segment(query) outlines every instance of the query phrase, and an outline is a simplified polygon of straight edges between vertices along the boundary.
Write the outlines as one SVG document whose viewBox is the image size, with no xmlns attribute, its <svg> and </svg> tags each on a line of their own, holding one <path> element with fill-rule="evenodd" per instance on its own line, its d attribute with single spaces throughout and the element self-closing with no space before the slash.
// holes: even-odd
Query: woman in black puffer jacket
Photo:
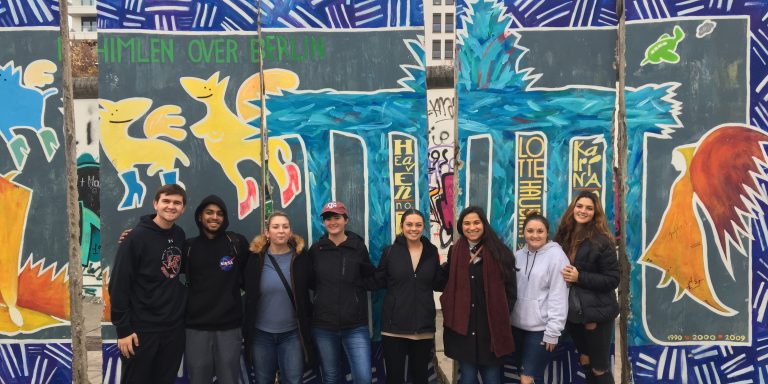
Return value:
<svg viewBox="0 0 768 384">
<path fill-rule="evenodd" d="M 381 330 L 386 370 L 386 384 L 402 384 L 406 382 L 406 359 L 411 384 L 428 384 L 428 365 L 431 360 L 434 343 L 436 313 L 433 295 L 433 289 L 441 287 L 438 249 L 424 236 L 425 220 L 421 212 L 414 209 L 404 211 L 400 222 L 402 234 L 398 235 L 392 245 L 384 249 L 382 257 L 375 273 L 375 289 L 387 288 L 381 318 Z"/>
<path fill-rule="evenodd" d="M 608 228 L 606 216 L 597 196 L 591 192 L 581 192 L 572 202 L 563 216 L 554 240 L 561 245 L 568 256 L 571 265 L 565 267 L 562 272 L 563 277 L 570 287 L 569 310 L 566 328 L 573 339 L 580 356 L 580 363 L 584 371 L 588 384 L 614 383 L 610 363 L 610 349 L 611 339 L 614 329 L 614 320 L 619 312 L 615 290 L 619 283 L 618 261 L 611 231 Z"/>
</svg>

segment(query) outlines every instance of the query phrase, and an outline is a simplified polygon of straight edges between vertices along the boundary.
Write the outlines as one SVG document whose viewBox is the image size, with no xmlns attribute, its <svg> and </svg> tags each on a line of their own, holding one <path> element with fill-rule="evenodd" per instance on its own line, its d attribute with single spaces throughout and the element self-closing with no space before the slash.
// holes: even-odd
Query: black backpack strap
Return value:
<svg viewBox="0 0 768 384">
<path fill-rule="evenodd" d="M 297 308 L 294 296 L 290 286 L 287 281 L 279 265 L 276 260 L 272 255 L 265 251 L 264 253 L 269 257 L 272 264 L 282 282 L 287 293 L 294 308 Z"/>
</svg>

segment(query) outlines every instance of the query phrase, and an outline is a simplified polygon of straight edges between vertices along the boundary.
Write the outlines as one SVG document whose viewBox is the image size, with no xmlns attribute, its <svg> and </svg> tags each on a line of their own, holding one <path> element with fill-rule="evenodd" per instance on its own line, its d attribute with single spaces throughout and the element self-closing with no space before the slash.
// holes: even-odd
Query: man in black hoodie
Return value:
<svg viewBox="0 0 768 384">
<path fill-rule="evenodd" d="M 215 195 L 210 195 L 202 200 L 195 212 L 195 220 L 200 232 L 199 236 L 187 240 L 184 253 L 184 260 L 189 292 L 186 315 L 186 346 L 185 359 L 191 384 L 210 384 L 215 376 L 220 384 L 237 384 L 239 380 L 240 356 L 242 340 L 241 331 L 242 318 L 241 283 L 241 272 L 248 254 L 248 241 L 240 234 L 226 231 L 229 223 L 227 209 L 222 199 Z"/>
<path fill-rule="evenodd" d="M 111 319 L 116 328 L 122 363 L 122 383 L 173 383 L 180 364 L 185 345 L 184 316 L 186 297 L 186 288 L 179 279 L 182 261 L 182 249 L 185 238 L 185 232 L 175 223 L 184 211 L 186 204 L 186 192 L 177 184 L 168 184 L 159 188 L 155 195 L 153 205 L 157 214 L 142 216 L 139 223 L 123 240 L 118 249 L 109 284 L 109 291 L 111 303 Z"/>
</svg>

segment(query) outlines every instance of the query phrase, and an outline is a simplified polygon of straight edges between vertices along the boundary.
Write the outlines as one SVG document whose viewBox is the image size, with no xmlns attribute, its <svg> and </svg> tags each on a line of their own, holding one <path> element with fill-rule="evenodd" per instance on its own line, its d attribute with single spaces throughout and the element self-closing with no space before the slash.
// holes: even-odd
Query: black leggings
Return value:
<svg viewBox="0 0 768 384">
<path fill-rule="evenodd" d="M 596 329 L 591 330 L 587 330 L 583 324 L 567 322 L 566 328 L 574 342 L 579 353 L 585 355 L 589 356 L 590 364 L 592 369 L 600 371 L 611 371 L 610 356 L 610 350 L 612 335 L 614 331 L 614 320 L 597 323 Z"/>
<path fill-rule="evenodd" d="M 414 340 L 403 338 L 382 335 L 382 342 L 386 371 L 386 384 L 402 384 L 406 382 L 405 379 L 406 355 L 408 358 L 408 371 L 410 375 L 410 382 L 414 384 L 428 384 L 428 367 L 429 363 L 432 359 L 432 350 L 434 346 L 434 339 Z"/>
</svg>

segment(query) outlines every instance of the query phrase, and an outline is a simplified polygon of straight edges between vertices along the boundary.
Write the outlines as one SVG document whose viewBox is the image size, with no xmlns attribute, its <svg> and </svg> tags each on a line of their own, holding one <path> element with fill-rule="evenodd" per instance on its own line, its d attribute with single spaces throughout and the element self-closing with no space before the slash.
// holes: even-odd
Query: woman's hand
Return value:
<svg viewBox="0 0 768 384">
<path fill-rule="evenodd" d="M 585 323 L 584 325 L 585 329 L 591 331 L 596 329 L 597 325 L 597 323 L 595 322 L 591 322 L 589 323 Z"/>
<path fill-rule="evenodd" d="M 549 352 L 553 352 L 557 344 L 550 343 L 546 343 L 545 341 L 544 345 L 545 349 Z"/>
<path fill-rule="evenodd" d="M 571 265 L 567 265 L 561 272 L 565 281 L 572 284 L 578 282 L 578 278 L 579 274 L 578 270 L 573 266 Z"/>
</svg>

